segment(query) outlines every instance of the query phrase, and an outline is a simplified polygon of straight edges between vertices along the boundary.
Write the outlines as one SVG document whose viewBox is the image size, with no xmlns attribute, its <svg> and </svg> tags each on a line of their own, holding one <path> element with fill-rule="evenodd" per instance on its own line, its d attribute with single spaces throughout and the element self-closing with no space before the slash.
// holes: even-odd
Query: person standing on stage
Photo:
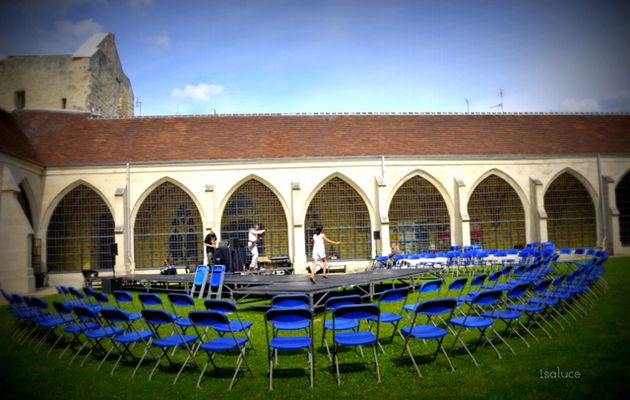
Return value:
<svg viewBox="0 0 630 400">
<path fill-rule="evenodd" d="M 259 241 L 258 235 L 264 234 L 266 230 L 261 230 L 259 224 L 255 224 L 249 229 L 248 236 L 248 247 L 252 254 L 252 258 L 249 269 L 253 271 L 258 269 L 258 256 L 259 256 L 257 244 Z"/>
<path fill-rule="evenodd" d="M 321 225 L 317 225 L 312 239 L 313 247 L 312 254 L 313 262 L 313 266 L 311 269 L 310 279 L 313 284 L 317 283 L 315 277 L 317 263 L 320 261 L 322 262 L 323 273 L 322 276 L 324 279 L 328 279 L 327 268 L 327 261 L 325 249 L 325 242 L 333 244 L 340 244 L 340 241 L 334 241 L 327 238 L 323 232 L 323 228 Z"/>
<path fill-rule="evenodd" d="M 206 236 L 204 240 L 204 244 L 206 251 L 207 255 L 208 265 L 212 264 L 214 260 L 214 254 L 216 249 L 217 237 L 213 231 L 211 227 L 206 229 L 210 232 Z"/>
</svg>

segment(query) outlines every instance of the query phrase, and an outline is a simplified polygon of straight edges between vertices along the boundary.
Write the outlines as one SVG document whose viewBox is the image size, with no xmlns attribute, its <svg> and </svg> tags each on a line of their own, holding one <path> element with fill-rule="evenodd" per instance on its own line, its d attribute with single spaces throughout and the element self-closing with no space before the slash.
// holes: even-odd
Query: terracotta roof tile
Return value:
<svg viewBox="0 0 630 400">
<path fill-rule="evenodd" d="M 617 153 L 630 153 L 630 115 L 463 115 L 299 115 L 173 116 L 118 119 L 93 119 L 84 114 L 35 111 L 23 111 L 12 114 L 32 148 L 24 154 L 48 165 L 198 160 L 224 160 L 395 155 L 404 156 L 443 155 L 483 155 Z M 16 147 L 3 141 L 2 148 Z"/>
</svg>

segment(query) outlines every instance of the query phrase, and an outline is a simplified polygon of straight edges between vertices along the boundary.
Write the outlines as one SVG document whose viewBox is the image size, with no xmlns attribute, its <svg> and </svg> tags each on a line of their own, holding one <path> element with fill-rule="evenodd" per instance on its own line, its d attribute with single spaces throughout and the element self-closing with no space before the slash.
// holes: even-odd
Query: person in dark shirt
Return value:
<svg viewBox="0 0 630 400">
<path fill-rule="evenodd" d="M 217 235 L 213 231 L 211 227 L 206 229 L 210 232 L 205 236 L 204 243 L 205 248 L 207 254 L 208 264 L 211 264 L 214 260 L 214 255 L 217 245 Z"/>
</svg>

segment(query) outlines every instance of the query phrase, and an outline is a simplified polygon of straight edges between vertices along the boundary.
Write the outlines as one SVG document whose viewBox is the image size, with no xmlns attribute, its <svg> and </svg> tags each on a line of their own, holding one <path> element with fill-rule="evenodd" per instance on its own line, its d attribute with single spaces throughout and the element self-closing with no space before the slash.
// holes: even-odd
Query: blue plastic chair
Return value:
<svg viewBox="0 0 630 400">
<path fill-rule="evenodd" d="M 461 337 L 461 332 L 465 329 L 476 329 L 481 333 L 474 347 L 475 350 L 484 338 L 489 343 L 496 353 L 500 360 L 501 354 L 492 341 L 486 334 L 487 329 L 491 329 L 494 333 L 507 347 L 511 349 L 511 347 L 499 334 L 493 326 L 495 321 L 490 318 L 480 316 L 486 307 L 492 307 L 497 305 L 501 299 L 502 295 L 502 290 L 490 290 L 479 292 L 470 302 L 471 308 L 466 316 L 453 318 L 448 323 L 456 327 L 455 339 L 451 348 L 452 352 L 458 340 L 472 359 L 475 365 L 479 367 L 478 362 L 464 341 Z"/>
<path fill-rule="evenodd" d="M 390 289 L 383 292 L 381 294 L 378 301 L 379 309 L 385 303 L 401 303 L 401 308 L 399 313 L 387 312 L 381 312 L 380 319 L 381 323 L 385 323 L 392 324 L 393 328 L 392 334 L 389 336 L 388 340 L 392 342 L 397 332 L 402 336 L 402 335 L 398 329 L 400 322 L 403 318 L 402 314 L 409 294 L 409 287 L 400 288 Z M 378 344 L 384 354 L 386 352 L 381 345 L 379 336 Z"/>
<path fill-rule="evenodd" d="M 194 296 L 196 289 L 199 287 L 198 298 L 202 298 L 204 294 L 205 287 L 208 281 L 209 274 L 210 268 L 205 265 L 201 265 L 197 267 L 193 281 L 193 286 L 192 284 L 190 295 Z"/>
<path fill-rule="evenodd" d="M 222 295 L 223 283 L 226 269 L 225 265 L 216 265 L 212 267 L 210 279 L 210 283 L 207 297 L 210 298 L 214 295 L 216 299 L 220 299 Z"/>
<path fill-rule="evenodd" d="M 241 318 L 235 303 L 226 300 L 206 299 L 204 303 L 206 310 L 217 311 L 227 315 L 233 314 L 237 320 L 229 320 L 229 325 L 219 325 L 215 326 L 216 331 L 221 335 L 232 332 L 239 333 L 244 333 L 247 337 L 249 341 L 248 343 L 251 348 L 254 349 L 251 337 L 251 330 L 253 323 L 249 321 L 243 321 Z"/>
<path fill-rule="evenodd" d="M 443 314 L 448 314 L 447 321 L 452 318 L 454 311 L 457 306 L 457 300 L 453 298 L 429 300 L 417 305 L 411 325 L 402 328 L 401 330 L 404 341 L 404 348 L 401 354 L 401 359 L 406 349 L 419 376 L 422 377 L 422 375 L 411 350 L 409 343 L 411 339 L 432 340 L 437 340 L 437 347 L 432 357 L 433 362 L 441 349 L 451 368 L 452 373 L 455 370 L 446 351 L 442 345 L 444 339 L 448 333 L 448 330 L 437 326 L 431 321 L 433 316 Z M 420 324 L 419 317 L 421 315 L 427 317 L 426 324 Z"/>
<path fill-rule="evenodd" d="M 335 329 L 341 331 L 358 329 L 359 324 L 356 320 L 346 319 L 339 321 L 335 324 L 333 320 L 327 320 L 327 312 L 334 312 L 334 310 L 342 306 L 362 304 L 361 296 L 357 295 L 346 295 L 344 296 L 337 296 L 326 299 L 323 319 L 322 340 L 322 347 L 325 347 L 329 358 L 332 362 L 332 355 L 330 351 L 326 336 L 327 332 L 331 331 L 335 332 Z"/>
<path fill-rule="evenodd" d="M 207 336 L 216 329 L 208 329 L 223 326 L 230 327 L 230 322 L 227 316 L 221 312 L 213 311 L 190 311 L 188 318 L 197 335 L 200 339 L 201 343 L 195 350 L 194 357 L 201 350 L 205 351 L 207 356 L 207 360 L 201 372 L 197 381 L 197 387 L 200 387 L 201 381 L 209 364 L 212 363 L 215 370 L 219 370 L 214 359 L 216 353 L 226 353 L 236 351 L 238 355 L 236 362 L 235 370 L 229 385 L 229 390 L 231 390 L 243 362 L 252 377 L 254 376 L 252 370 L 247 361 L 246 356 L 246 347 L 248 340 L 246 337 L 237 337 L 231 329 L 229 334 L 213 338 Z"/>
<path fill-rule="evenodd" d="M 111 338 L 124 332 L 122 328 L 119 327 L 103 326 L 97 312 L 88 307 L 82 306 L 76 306 L 72 308 L 81 324 L 86 324 L 86 328 L 81 331 L 86 340 L 81 348 L 75 355 L 75 357 L 81 352 L 82 348 L 90 342 L 92 342 L 90 349 L 81 362 L 80 366 L 83 366 L 87 359 L 94 350 L 100 350 L 105 354 L 98 366 L 97 370 L 101 368 L 102 365 L 113 349 L 113 348 L 106 352 L 102 342 L 106 339 Z M 92 326 L 97 323 L 98 327 L 94 329 L 87 328 Z M 74 358 L 71 361 L 72 364 Z"/>
<path fill-rule="evenodd" d="M 377 376 L 377 382 L 381 382 L 380 370 L 378 362 L 377 346 L 379 334 L 380 322 L 380 309 L 378 305 L 372 304 L 358 304 L 338 307 L 333 312 L 333 358 L 337 376 L 337 384 L 341 384 L 340 368 L 338 355 L 340 346 L 361 346 L 372 345 L 376 372 Z M 338 331 L 336 324 L 343 320 L 365 321 L 367 324 L 367 329 L 352 331 Z M 376 333 L 372 332 L 374 325 L 376 328 Z"/>
<path fill-rule="evenodd" d="M 168 355 L 169 350 L 174 349 L 184 349 L 187 353 L 187 357 L 176 376 L 173 382 L 174 385 L 190 359 L 199 367 L 195 357 L 193 347 L 199 336 L 183 334 L 179 332 L 175 323 L 175 319 L 172 314 L 165 310 L 161 309 L 142 309 L 141 313 L 147 325 L 153 333 L 155 339 L 148 343 L 138 365 L 142 363 L 151 346 L 161 349 L 161 354 L 157 359 L 148 379 L 151 380 L 157 368 L 160 364 L 163 358 L 166 358 L 171 366 L 176 366 Z M 160 335 L 159 328 L 165 326 L 171 326 L 173 334 L 166 336 Z"/>
<path fill-rule="evenodd" d="M 196 305 L 194 299 L 190 295 L 182 293 L 168 293 L 167 296 L 171 305 L 173 311 L 173 315 L 186 315 L 188 312 L 197 310 Z M 192 326 L 190 319 L 186 317 L 183 317 L 176 320 L 175 323 L 182 328 L 183 332 L 185 332 L 187 328 Z M 180 313 L 177 312 L 177 309 L 184 310 L 184 312 Z"/>
<path fill-rule="evenodd" d="M 147 330 L 137 330 L 134 328 L 133 321 L 130 317 L 130 314 L 125 311 L 115 308 L 105 308 L 101 310 L 101 315 L 107 324 L 114 330 L 118 325 L 122 325 L 123 332 L 111 338 L 114 344 L 122 346 L 122 349 L 119 349 L 119 356 L 110 373 L 112 375 L 125 355 L 128 355 L 134 363 L 140 360 L 131 352 L 131 347 L 139 343 L 144 344 L 144 348 L 150 351 L 150 341 L 154 336 L 154 332 Z M 141 363 L 137 363 L 132 375 L 134 377 Z M 151 352 L 154 358 L 156 356 Z"/>
<path fill-rule="evenodd" d="M 133 311 L 128 311 L 133 320 L 136 320 L 142 318 L 142 316 L 139 311 L 135 304 L 133 295 L 130 292 L 121 290 L 113 290 L 112 294 L 116 300 L 117 306 L 120 309 L 125 310 L 124 304 L 129 304 L 132 310 Z"/>
<path fill-rule="evenodd" d="M 409 313 L 415 312 L 416 307 L 420 300 L 422 295 L 426 293 L 435 292 L 439 293 L 444 282 L 444 279 L 432 279 L 424 282 L 416 287 L 417 295 L 414 304 L 407 304 L 402 308 L 408 312 L 408 318 L 410 319 L 412 318 Z"/>
<path fill-rule="evenodd" d="M 314 382 L 314 360 L 313 319 L 313 313 L 310 309 L 302 308 L 272 308 L 265 313 L 265 331 L 267 343 L 267 350 L 269 370 L 269 391 L 273 390 L 273 382 L 274 356 L 277 359 L 279 351 L 288 351 L 307 350 L 308 359 L 310 370 L 310 387 L 313 388 Z M 306 335 L 294 336 L 279 336 L 279 331 L 275 327 L 278 325 L 303 325 L 308 324 L 308 328 Z"/>
</svg>

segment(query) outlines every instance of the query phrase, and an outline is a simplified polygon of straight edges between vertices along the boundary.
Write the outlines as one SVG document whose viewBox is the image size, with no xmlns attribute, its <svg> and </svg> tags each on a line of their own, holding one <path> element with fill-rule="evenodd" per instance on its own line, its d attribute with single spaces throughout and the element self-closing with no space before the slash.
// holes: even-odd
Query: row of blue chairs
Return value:
<svg viewBox="0 0 630 400">
<path fill-rule="evenodd" d="M 377 349 L 385 353 L 384 344 L 395 340 L 397 333 L 403 341 L 402 357 L 407 353 L 418 374 L 422 376 L 411 347 L 414 341 L 437 341 L 433 359 L 443 352 L 452 372 L 454 368 L 449 356 L 457 346 L 469 353 L 475 365 L 479 366 L 473 352 L 482 342 L 490 345 L 500 358 L 500 344 L 514 351 L 508 340 L 512 336 L 517 336 L 529 347 L 527 334 L 539 340 L 534 332 L 536 327 L 549 336 L 566 325 L 570 318 L 576 319 L 585 314 L 607 287 L 602 277 L 605 255 L 580 266 L 575 270 L 553 277 L 543 264 L 508 266 L 491 273 L 453 279 L 447 286 L 443 279 L 428 280 L 415 287 L 415 299 L 408 301 L 412 293 L 408 287 L 384 291 L 376 304 L 365 304 L 359 295 L 340 296 L 327 299 L 323 316 L 321 341 L 336 372 L 337 382 L 341 385 L 340 360 L 341 347 L 356 347 L 362 355 L 364 346 L 372 347 L 376 380 L 381 380 Z M 247 349 L 254 349 L 251 340 L 252 322 L 242 321 L 234 304 L 228 301 L 209 299 L 204 304 L 205 310 L 197 310 L 190 294 L 170 293 L 166 296 L 171 306 L 170 311 L 160 296 L 150 293 L 141 293 L 137 296 L 143 310 L 124 310 L 125 300 L 134 303 L 134 297 L 128 292 L 118 291 L 114 293 L 115 303 L 110 302 L 107 295 L 85 288 L 81 291 L 68 288 L 66 301 L 53 302 L 53 310 L 41 299 L 3 293 L 8 300 L 18 328 L 15 332 L 20 343 L 35 342 L 37 352 L 48 338 L 57 336 L 48 353 L 66 336 L 68 343 L 59 358 L 72 346 L 78 347 L 71 363 L 87 348 L 81 365 L 94 353 L 102 354 L 99 369 L 113 352 L 119 356 L 111 371 L 112 375 L 123 358 L 136 364 L 132 377 L 148 356 L 155 360 L 149 380 L 165 358 L 171 366 L 176 366 L 172 357 L 179 351 L 184 353 L 185 359 L 174 379 L 174 384 L 187 365 L 194 365 L 201 371 L 197 383 L 199 387 L 209 364 L 216 369 L 215 354 L 230 352 L 236 356 L 230 389 L 241 370 L 254 374 L 246 358 Z M 279 352 L 305 350 L 309 363 L 309 380 L 312 388 L 314 381 L 314 315 L 307 295 L 287 295 L 274 296 L 270 309 L 265 315 L 265 330 L 269 368 L 269 390 L 273 389 L 274 370 L 277 366 Z M 479 336 L 472 347 L 461 337 L 464 331 L 477 331 Z M 400 313 L 380 311 L 384 303 L 401 303 Z M 392 324 L 392 334 L 381 338 L 381 324 Z M 142 356 L 137 358 L 131 350 L 138 345 L 143 346 Z M 454 340 L 449 351 L 443 343 L 449 336 Z M 427 300 L 426 294 L 434 291 L 438 298 Z M 497 321 L 503 321 L 503 330 L 499 332 Z M 205 364 L 199 357 L 206 352 Z"/>
</svg>

